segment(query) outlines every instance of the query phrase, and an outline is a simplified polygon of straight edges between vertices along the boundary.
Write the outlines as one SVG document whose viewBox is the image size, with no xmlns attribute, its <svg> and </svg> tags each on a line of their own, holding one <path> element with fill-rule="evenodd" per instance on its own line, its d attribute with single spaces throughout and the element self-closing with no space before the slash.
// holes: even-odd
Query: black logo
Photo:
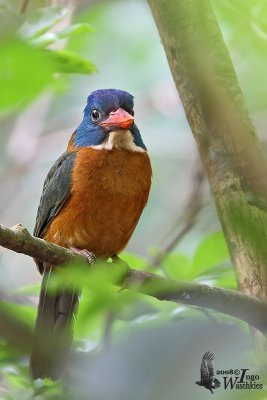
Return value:
<svg viewBox="0 0 267 400">
<path fill-rule="evenodd" d="M 216 373 L 218 375 L 225 375 L 223 376 L 224 384 L 224 389 L 263 389 L 263 385 L 260 381 L 260 376 L 257 374 L 253 374 L 249 373 L 250 369 L 246 368 L 241 368 L 239 369 L 217 370 Z"/>
<path fill-rule="evenodd" d="M 214 354 L 208 351 L 203 355 L 200 370 L 200 381 L 195 382 L 197 385 L 202 386 L 211 391 L 213 395 L 213 389 L 218 389 L 221 385 L 220 381 L 215 377 L 219 375 L 223 380 L 223 390 L 244 389 L 263 389 L 263 385 L 258 374 L 250 373 L 250 368 L 232 368 L 220 370 L 216 370 L 216 375 L 214 369 Z"/>
<path fill-rule="evenodd" d="M 211 391 L 212 395 L 213 393 L 213 389 L 215 389 L 219 388 L 221 384 L 219 380 L 214 376 L 214 356 L 211 352 L 206 352 L 202 358 L 202 360 L 200 370 L 200 381 L 195 382 L 200 386 L 202 386 Z"/>
</svg>

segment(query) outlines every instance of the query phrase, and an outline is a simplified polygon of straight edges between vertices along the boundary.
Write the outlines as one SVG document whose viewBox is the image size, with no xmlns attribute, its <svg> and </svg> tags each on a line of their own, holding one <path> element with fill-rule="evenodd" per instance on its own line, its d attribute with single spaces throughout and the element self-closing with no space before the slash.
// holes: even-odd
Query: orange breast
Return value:
<svg viewBox="0 0 267 400">
<path fill-rule="evenodd" d="M 75 161 L 72 176 L 72 188 L 70 196 L 58 214 L 47 229 L 43 238 L 47 240 L 65 247 L 74 247 L 91 251 L 98 257 L 107 258 L 122 251 L 128 242 L 147 202 L 151 183 L 152 169 L 147 153 L 133 152 L 122 150 L 98 150 L 87 147 L 78 151 Z"/>
</svg>

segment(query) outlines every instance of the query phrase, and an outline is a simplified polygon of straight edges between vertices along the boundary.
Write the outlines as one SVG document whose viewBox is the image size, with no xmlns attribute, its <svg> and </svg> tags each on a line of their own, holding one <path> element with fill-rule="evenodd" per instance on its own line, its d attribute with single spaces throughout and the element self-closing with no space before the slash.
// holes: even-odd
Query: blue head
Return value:
<svg viewBox="0 0 267 400">
<path fill-rule="evenodd" d="M 135 144 L 140 147 L 146 150 L 139 131 L 134 122 L 133 100 L 133 96 L 126 91 L 115 89 L 101 89 L 91 93 L 87 100 L 87 104 L 84 110 L 84 116 L 82 122 L 76 130 L 73 140 L 74 147 L 79 147 L 96 146 L 101 144 L 107 139 L 110 132 L 119 129 L 124 129 L 131 132 Z"/>
</svg>

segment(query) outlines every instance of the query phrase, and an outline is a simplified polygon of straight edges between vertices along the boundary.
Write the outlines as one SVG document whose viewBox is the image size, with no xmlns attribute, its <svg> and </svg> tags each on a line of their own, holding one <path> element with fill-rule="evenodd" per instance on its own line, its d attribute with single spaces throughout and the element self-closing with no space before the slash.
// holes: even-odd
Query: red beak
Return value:
<svg viewBox="0 0 267 400">
<path fill-rule="evenodd" d="M 106 129 L 113 129 L 111 130 L 120 129 L 127 129 L 133 124 L 134 120 L 133 116 L 124 110 L 120 108 L 114 112 L 110 113 L 108 118 L 99 124 L 101 126 L 105 128 Z"/>
</svg>

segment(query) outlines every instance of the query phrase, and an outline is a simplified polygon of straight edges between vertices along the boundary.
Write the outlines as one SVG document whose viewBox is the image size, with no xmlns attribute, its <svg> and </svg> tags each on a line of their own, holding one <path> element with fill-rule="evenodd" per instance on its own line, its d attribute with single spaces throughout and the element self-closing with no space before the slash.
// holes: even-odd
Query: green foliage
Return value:
<svg viewBox="0 0 267 400">
<path fill-rule="evenodd" d="M 200 349 L 216 349 L 216 361 L 227 350 L 233 357 L 232 365 L 248 366 L 245 362 L 238 364 L 237 359 L 249 349 L 246 326 L 232 318 L 213 312 L 203 313 L 198 309 L 170 302 L 165 302 L 127 290 L 120 291 L 115 284 L 124 272 L 112 265 L 108 268 L 97 268 L 88 274 L 83 267 L 73 266 L 59 272 L 52 283 L 51 291 L 57 291 L 60 285 L 67 284 L 71 287 L 83 288 L 78 315 L 75 322 L 75 342 L 78 358 L 83 356 L 88 364 L 83 364 L 80 370 L 78 360 L 71 361 L 71 378 L 63 383 L 46 380 L 32 383 L 28 375 L 28 355 L 23 355 L 5 340 L 0 338 L 0 399 L 92 399 L 111 400 L 148 398 L 159 399 L 177 399 L 177 392 L 181 398 L 206 398 L 206 391 L 194 391 L 194 383 L 199 373 Z M 88 44 L 86 35 L 94 31 L 86 22 L 76 23 L 61 31 L 49 31 L 61 20 L 67 16 L 68 10 L 63 7 L 45 7 L 21 16 L 8 2 L 0 0 L 0 29 L 9 25 L 8 33 L 1 38 L 0 57 L 0 111 L 19 111 L 46 89 L 56 90 L 62 86 L 60 74 L 78 73 L 89 74 L 97 71 L 93 64 L 76 53 L 78 46 L 83 54 Z M 150 271 L 181 280 L 204 282 L 229 288 L 237 288 L 234 273 L 229 261 L 229 256 L 222 232 L 216 232 L 200 241 L 194 253 L 190 256 L 176 251 L 167 255 L 158 268 L 151 267 Z M 245 82 L 246 94 L 257 108 L 265 104 L 266 93 L 253 99 L 254 87 L 251 80 L 245 79 L 253 68 L 263 65 L 266 25 L 263 2 L 258 2 L 258 8 L 251 2 L 214 1 L 220 20 L 227 26 L 233 50 L 240 48 L 241 42 L 237 27 L 241 23 L 247 48 L 247 25 L 259 46 L 250 56 L 247 50 L 245 56 L 250 62 L 239 71 Z M 122 32 L 133 29 L 129 15 L 124 19 L 120 13 L 120 46 L 113 47 L 114 56 L 118 58 L 117 47 L 121 47 L 131 62 L 127 64 L 122 56 L 120 60 L 123 69 L 128 70 L 127 79 L 123 82 L 119 76 L 121 84 L 127 87 L 131 75 L 141 87 L 147 78 L 143 69 L 150 70 L 151 85 L 155 80 L 153 74 L 160 64 L 151 69 L 149 54 L 152 50 L 150 40 L 143 40 L 149 32 L 135 31 L 132 42 Z M 15 303 L 16 297 L 13 302 L 1 302 L 1 306 L 14 320 L 33 330 L 36 311 L 33 306 Z M 106 47 L 106 36 L 110 31 L 102 15 L 103 10 L 115 5 L 104 2 L 94 11 L 96 20 L 100 20 L 103 28 L 102 41 L 91 44 L 102 49 L 100 56 L 106 59 L 110 49 Z M 121 257 L 132 267 L 141 270 L 148 267 L 146 260 L 134 254 L 124 253 Z M 39 296 L 40 285 L 20 288 L 15 294 L 28 300 L 28 296 Z M 68 51 L 46 46 L 56 45 L 64 39 L 71 39 Z M 106 330 L 111 343 L 107 351 L 101 351 Z M 92 11 L 83 9 L 79 19 L 86 21 L 92 17 Z M 192 389 L 191 397 L 183 393 L 183 382 Z M 108 14 L 110 25 L 115 18 L 115 14 Z M 166 127 L 160 113 L 158 122 Z M 109 332 L 107 328 L 110 319 L 114 319 Z M 262 398 L 261 393 L 253 394 L 254 398 Z M 242 399 L 251 397 L 242 391 Z M 219 392 L 215 395 L 220 399 L 225 394 Z M 114 36 L 113 42 L 117 44 L 118 36 Z M 260 82 L 263 93 L 266 85 Z M 263 27 L 258 31 L 259 23 Z M 231 398 L 237 398 L 235 392 Z M 198 342 L 194 341 L 197 333 Z M 139 41 L 136 46 L 136 36 Z"/>
<path fill-rule="evenodd" d="M 78 73 L 89 74 L 97 71 L 95 65 L 91 62 L 76 54 L 65 50 L 55 50 L 53 51 L 49 50 L 46 54 L 50 60 L 54 61 L 55 71 L 63 73 Z"/>
<path fill-rule="evenodd" d="M 0 55 L 1 60 L 0 73 L 0 83 L 1 87 L 0 96 L 0 111 L 20 111 L 46 88 L 55 89 L 62 88 L 62 81 L 58 75 L 69 73 L 89 74 L 96 72 L 96 68 L 92 62 L 70 51 L 59 50 L 50 48 L 46 49 L 47 46 L 58 42 L 62 39 L 67 39 L 74 35 L 79 35 L 89 33 L 93 31 L 91 26 L 84 23 L 71 25 L 62 31 L 56 32 L 46 32 L 67 16 L 70 11 L 66 8 L 55 6 L 36 9 L 24 18 L 18 18 L 18 22 L 13 27 L 1 40 Z M 4 19 L 6 10 L 5 8 L 0 9 L 0 21 Z"/>
<path fill-rule="evenodd" d="M 242 88 L 251 111 L 255 112 L 266 109 L 267 105 L 267 83 L 266 79 L 255 79 L 256 76 L 264 77 L 266 68 L 267 56 L 266 48 L 267 44 L 267 26 L 266 22 L 267 8 L 266 0 L 249 1 L 237 0 L 234 1 L 230 0 L 213 0 L 213 5 L 227 44 L 234 62 Z"/>
<path fill-rule="evenodd" d="M 41 35 L 55 25 L 61 20 L 69 13 L 68 9 L 61 7 L 53 6 L 49 6 L 51 7 L 41 8 L 34 11 L 28 16 L 26 20 L 22 25 L 18 32 L 22 38 L 27 39 L 33 38 Z"/>
<path fill-rule="evenodd" d="M 135 269 L 139 270 L 143 270 L 146 263 L 145 259 L 135 254 L 125 252 L 119 257 L 123 260 L 129 265 L 134 266 Z"/>
<path fill-rule="evenodd" d="M 229 262 L 229 254 L 223 233 L 221 232 L 216 232 L 203 239 L 199 244 L 192 258 L 180 253 L 169 253 L 163 260 L 163 267 L 171 278 L 190 281 L 192 280 L 212 283 L 216 285 L 233 289 L 236 289 L 236 281 L 233 269 Z"/>
<path fill-rule="evenodd" d="M 31 44 L 32 44 L 41 48 L 45 47 L 51 44 L 56 42 L 61 39 L 68 38 L 74 35 L 78 34 L 78 35 L 87 33 L 94 32 L 94 29 L 88 24 L 82 23 L 78 23 L 72 25 L 65 29 L 59 32 L 49 32 L 31 40 Z"/>
<path fill-rule="evenodd" d="M 162 265 L 163 263 L 164 268 L 169 276 L 174 279 L 178 279 L 185 280 L 188 278 L 191 265 L 191 262 L 188 256 L 185 255 L 180 253 L 169 253 L 163 260 Z"/>
<path fill-rule="evenodd" d="M 14 38 L 9 38 L 1 45 L 0 50 L 1 65 L 0 66 L 0 83 L 1 87 L 0 96 L 0 109 L 16 108 L 17 109 L 24 106 L 36 97 L 48 84 L 52 84 L 53 80 L 54 67 L 50 60 L 44 53 L 38 52 L 27 43 L 13 37 Z"/>
<path fill-rule="evenodd" d="M 82 357 L 82 370 L 79 370 L 79 356 L 71 366 L 74 376 L 62 386 L 60 382 L 53 383 L 47 380 L 31 382 L 28 376 L 27 359 L 23 358 L 11 347 L 7 347 L 4 341 L 0 343 L 0 364 L 2 377 L 9 390 L 9 394 L 1 394 L 3 399 L 29 398 L 48 399 L 80 399 L 84 398 L 83 390 L 89 396 L 88 387 L 92 371 L 98 371 L 99 365 L 111 357 L 112 367 L 108 374 L 112 374 L 113 368 L 118 368 L 119 360 L 123 360 L 123 370 L 131 369 L 132 362 L 140 362 L 140 369 L 143 364 L 142 355 L 146 349 L 145 356 L 149 359 L 150 369 L 157 365 L 167 368 L 176 346 L 181 349 L 185 346 L 186 352 L 191 351 L 188 347 L 194 331 L 206 329 L 205 337 L 209 337 L 210 329 L 224 330 L 226 336 L 231 328 L 231 341 L 235 341 L 238 349 L 239 342 L 232 337 L 238 336 L 238 340 L 244 341 L 247 335 L 245 324 L 238 324 L 238 332 L 233 318 L 208 311 L 202 314 L 198 309 L 170 302 L 165 302 L 128 290 L 118 290 L 117 284 L 125 274 L 125 265 L 109 263 L 110 265 L 99 264 L 88 273 L 85 266 L 74 265 L 56 269 L 50 289 L 54 294 L 63 285 L 78 290 L 82 289 L 78 314 L 75 321 L 74 334 L 77 355 Z M 234 286 L 234 278 L 229 265 L 229 256 L 222 232 L 216 232 L 200 241 L 192 257 L 175 252 L 168 255 L 162 263 L 166 275 L 178 279 L 207 281 L 229 287 Z M 7 303 L 3 305 L 15 320 L 33 328 L 35 314 L 34 307 Z M 120 257 L 134 268 L 142 269 L 147 266 L 147 260 L 126 252 Z M 111 350 L 106 353 L 102 350 L 103 338 L 108 335 L 111 341 Z M 20 295 L 35 294 L 39 287 L 35 287 L 23 288 L 19 291 Z M 78 384 L 72 381 L 76 373 L 79 380 L 87 370 L 85 378 L 85 388 L 83 388 L 84 383 Z M 104 388 L 108 385 L 107 371 L 101 367 Z M 142 377 L 133 373 L 132 379 L 135 384 L 142 382 Z M 115 398 L 105 396 L 101 397 L 92 393 L 89 398 Z M 172 340 L 177 344 L 170 349 L 169 345 Z M 182 329 L 187 333 L 178 339 Z M 147 383 L 145 366 L 142 373 Z M 163 346 L 160 357 L 158 353 L 159 346 Z M 67 395 L 63 387 L 67 386 L 69 391 Z M 140 361 L 134 361 L 136 357 L 141 357 Z M 136 334 L 140 336 L 138 340 L 134 338 Z M 131 344 L 124 347 L 125 341 Z M 111 328 L 107 329 L 111 320 Z M 235 346 L 232 342 L 228 346 Z"/>
<path fill-rule="evenodd" d="M 36 284 L 38 285 L 29 285 L 18 288 L 17 287 L 16 294 L 27 295 L 35 295 L 39 294 L 40 290 L 40 284 Z"/>
<path fill-rule="evenodd" d="M 1 310 L 5 312 L 15 320 L 31 327 L 35 326 L 34 325 L 35 320 L 36 316 L 36 312 L 35 307 L 23 304 L 7 302 L 4 302 L 0 301 L 0 306 Z"/>
<path fill-rule="evenodd" d="M 193 258 L 192 263 L 192 268 L 194 272 L 200 274 L 204 272 L 209 268 L 217 265 L 223 262 L 229 258 L 229 254 L 223 233 L 221 232 L 217 232 L 205 238 L 198 246 Z"/>
</svg>

